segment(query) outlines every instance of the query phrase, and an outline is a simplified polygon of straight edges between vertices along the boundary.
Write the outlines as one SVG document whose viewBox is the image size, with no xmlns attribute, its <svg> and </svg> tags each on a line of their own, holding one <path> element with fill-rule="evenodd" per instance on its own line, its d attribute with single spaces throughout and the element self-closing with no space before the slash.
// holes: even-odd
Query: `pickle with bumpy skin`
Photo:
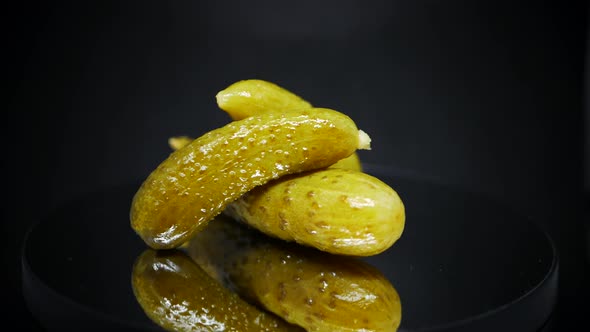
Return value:
<svg viewBox="0 0 590 332">
<path fill-rule="evenodd" d="M 227 207 L 225 213 L 269 235 L 285 240 L 295 242 L 335 254 L 361 256 L 369 256 L 378 254 L 389 248 L 401 237 L 405 223 L 405 212 L 404 205 L 399 196 L 390 186 L 372 175 L 351 170 L 334 168 L 311 171 L 281 178 L 263 186 L 255 188 Z"/>
<path fill-rule="evenodd" d="M 224 212 L 234 218 L 252 226 L 268 235 L 289 241 L 293 241 L 328 252 L 336 254 L 360 256 L 370 256 L 383 252 L 402 236 L 405 224 L 405 207 L 397 192 L 387 184 L 375 177 L 368 174 L 347 169 L 327 168 L 286 176 L 255 188 L 227 206 Z M 180 148 L 192 140 L 187 137 L 175 137 L 168 140 L 173 149 Z"/>
<path fill-rule="evenodd" d="M 218 107 L 224 111 L 234 120 L 239 120 L 251 116 L 268 112 L 280 112 L 291 109 L 304 109 L 313 107 L 310 103 L 292 92 L 274 83 L 257 79 L 249 79 L 236 82 L 215 94 Z M 349 156 L 339 161 L 332 167 L 362 170 L 362 165 L 356 152 Z"/>
<path fill-rule="evenodd" d="M 308 109 L 313 107 L 310 103 L 292 92 L 276 84 L 267 81 L 255 79 L 240 80 L 230 85 L 216 94 L 216 99 L 217 105 L 229 115 L 234 120 L 240 120 L 251 116 L 268 112 L 274 112 L 295 109 Z"/>
<path fill-rule="evenodd" d="M 250 304 L 209 276 L 184 253 L 176 250 L 169 252 L 157 252 L 150 249 L 141 254 L 135 262 L 132 273 L 132 287 L 136 299 L 147 316 L 154 322 L 166 330 L 179 332 L 206 331 L 233 331 L 240 332 L 283 331 L 304 332 L 301 328 L 287 323 L 282 319 L 269 312 L 263 311 Z"/>
<path fill-rule="evenodd" d="M 293 324 L 299 325 L 308 331 L 329 332 L 339 331 L 392 332 L 398 329 L 403 314 L 399 295 L 389 280 L 377 269 L 358 258 L 334 255 L 299 245 L 270 238 L 236 222 L 225 216 L 220 216 L 188 243 L 187 252 L 206 271 L 214 276 L 249 302 L 260 306 Z"/>
<path fill-rule="evenodd" d="M 168 249 L 177 247 L 190 238 L 230 203 L 253 188 L 285 175 L 328 166 L 362 148 L 368 148 L 369 136 L 357 128 L 353 120 L 340 112 L 328 109 L 309 109 L 276 113 L 266 113 L 233 122 L 207 133 L 180 149 L 171 153 L 143 182 L 133 198 L 130 213 L 131 228 L 153 249 Z"/>
</svg>

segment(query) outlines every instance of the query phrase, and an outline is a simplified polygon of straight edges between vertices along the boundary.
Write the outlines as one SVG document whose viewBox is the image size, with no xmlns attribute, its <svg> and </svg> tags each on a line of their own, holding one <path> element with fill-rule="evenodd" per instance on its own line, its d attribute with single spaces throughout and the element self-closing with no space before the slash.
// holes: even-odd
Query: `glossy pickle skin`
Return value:
<svg viewBox="0 0 590 332">
<path fill-rule="evenodd" d="M 253 189 L 228 206 L 224 212 L 233 218 L 241 221 L 269 235 L 283 240 L 295 242 L 334 254 L 357 256 L 369 256 L 378 254 L 390 248 L 402 235 L 405 223 L 405 208 L 397 193 L 388 185 L 377 178 L 365 173 L 345 169 L 329 168 L 282 177 L 267 184 Z"/>
<path fill-rule="evenodd" d="M 224 111 L 234 120 L 240 120 L 252 116 L 270 112 L 281 112 L 292 109 L 304 109 L 313 108 L 310 103 L 292 92 L 274 83 L 257 79 L 248 79 L 236 82 L 217 93 L 216 98 L 218 107 Z M 352 169 L 358 171 L 362 171 L 362 165 L 357 152 L 337 162 L 332 167 Z"/>
<path fill-rule="evenodd" d="M 354 153 L 359 146 L 359 131 L 352 119 L 342 113 L 328 109 L 309 109 L 276 113 L 267 113 L 232 122 L 220 128 L 213 130 L 194 140 L 182 148 L 172 153 L 146 178 L 133 198 L 130 212 L 131 226 L 147 245 L 155 249 L 169 249 L 177 247 L 189 239 L 229 204 L 253 188 L 285 175 L 329 166 Z"/>
<path fill-rule="evenodd" d="M 238 332 L 283 331 L 304 332 L 301 328 L 287 323 L 282 319 L 271 313 L 263 311 L 248 303 L 213 279 L 208 275 L 186 255 L 178 250 L 158 252 L 149 248 L 139 256 L 134 265 L 132 273 L 132 287 L 136 298 L 141 307 L 149 318 L 158 325 L 168 331 L 180 332 L 199 331 L 233 331 Z"/>
<path fill-rule="evenodd" d="M 310 248 L 270 238 L 225 216 L 220 216 L 191 240 L 186 249 L 190 256 L 211 275 L 221 281 L 249 302 L 256 304 L 292 323 L 301 326 L 307 331 L 323 331 L 327 332 L 342 331 L 396 331 L 400 324 L 402 316 L 401 302 L 398 293 L 393 286 L 377 269 L 355 257 L 333 255 Z"/>
<path fill-rule="evenodd" d="M 297 109 L 307 109 L 312 108 L 311 104 L 302 98 L 288 90 L 283 88 L 276 84 L 267 81 L 255 79 L 248 79 L 235 82 L 216 94 L 217 105 L 229 115 L 234 120 L 240 120 L 251 116 L 265 113 Z"/>
</svg>

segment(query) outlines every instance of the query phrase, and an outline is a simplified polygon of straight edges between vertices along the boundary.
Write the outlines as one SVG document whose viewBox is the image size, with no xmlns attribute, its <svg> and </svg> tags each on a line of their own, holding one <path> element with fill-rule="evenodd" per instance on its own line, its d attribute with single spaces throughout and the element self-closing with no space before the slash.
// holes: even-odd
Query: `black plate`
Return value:
<svg viewBox="0 0 590 332">
<path fill-rule="evenodd" d="M 385 274 L 399 293 L 402 305 L 402 323 L 399 331 L 534 331 L 547 330 L 557 297 L 558 256 L 551 240 L 537 225 L 512 211 L 502 204 L 486 197 L 397 172 L 367 166 L 367 170 L 389 184 L 398 192 L 406 207 L 406 226 L 402 238 L 384 253 L 365 259 Z M 95 330 L 162 331 L 150 321 L 139 306 L 132 292 L 130 278 L 133 262 L 147 248 L 129 226 L 129 210 L 131 199 L 141 181 L 136 181 L 118 187 L 105 189 L 67 204 L 31 228 L 26 237 L 22 253 L 24 295 L 31 312 L 47 329 L 59 331 L 70 330 L 82 331 Z"/>
</svg>

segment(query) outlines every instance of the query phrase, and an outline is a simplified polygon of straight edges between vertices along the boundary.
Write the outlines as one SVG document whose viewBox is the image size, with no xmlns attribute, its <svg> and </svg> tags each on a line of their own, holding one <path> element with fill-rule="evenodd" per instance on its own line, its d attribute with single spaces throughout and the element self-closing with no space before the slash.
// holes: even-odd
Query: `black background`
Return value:
<svg viewBox="0 0 590 332">
<path fill-rule="evenodd" d="M 230 121 L 215 105 L 215 93 L 235 81 L 248 78 L 266 79 L 288 88 L 318 106 L 333 108 L 350 115 L 373 138 L 373 150 L 360 153 L 365 162 L 385 165 L 434 178 L 501 199 L 521 213 L 538 221 L 554 238 L 561 256 L 560 322 L 583 322 L 588 309 L 581 300 L 588 295 L 588 193 L 584 194 L 585 151 L 589 150 L 587 130 L 589 121 L 585 80 L 588 7 L 584 4 L 498 1 L 434 0 L 406 1 L 280 1 L 210 2 L 178 1 L 25 2 L 5 11 L 5 78 L 9 86 L 2 123 L 2 169 L 7 183 L 2 212 L 3 253 L 7 293 L 5 302 L 13 305 L 17 314 L 8 316 L 27 326 L 35 326 L 20 295 L 20 248 L 26 229 L 62 203 L 95 189 L 143 178 L 169 153 L 167 138 L 178 134 L 196 136 Z"/>
</svg>

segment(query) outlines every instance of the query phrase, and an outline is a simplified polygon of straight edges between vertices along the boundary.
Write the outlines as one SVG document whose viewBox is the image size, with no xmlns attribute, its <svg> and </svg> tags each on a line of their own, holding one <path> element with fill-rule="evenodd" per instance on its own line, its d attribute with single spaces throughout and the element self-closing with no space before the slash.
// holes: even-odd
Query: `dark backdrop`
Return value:
<svg viewBox="0 0 590 332">
<path fill-rule="evenodd" d="M 7 38 L 2 51 L 11 58 L 4 63 L 9 88 L 4 109 L 2 168 L 8 185 L 3 200 L 4 270 L 7 274 L 7 291 L 17 313 L 26 313 L 20 294 L 20 262 L 18 252 L 25 230 L 55 207 L 85 192 L 145 177 L 169 152 L 167 137 L 182 134 L 197 136 L 230 120 L 215 104 L 215 93 L 238 79 L 257 78 L 273 81 L 303 96 L 315 105 L 333 108 L 349 114 L 373 139 L 373 150 L 360 153 L 365 162 L 385 165 L 431 177 L 502 199 L 521 213 L 537 220 L 555 239 L 562 258 L 561 300 L 567 320 L 581 319 L 580 294 L 587 289 L 587 200 L 583 197 L 584 179 L 584 146 L 585 99 L 585 62 L 587 7 L 583 4 L 544 5 L 539 2 L 436 0 L 404 1 L 301 1 L 284 3 L 269 1 L 174 1 L 26 2 L 6 11 L 5 30 Z"/>
</svg>

